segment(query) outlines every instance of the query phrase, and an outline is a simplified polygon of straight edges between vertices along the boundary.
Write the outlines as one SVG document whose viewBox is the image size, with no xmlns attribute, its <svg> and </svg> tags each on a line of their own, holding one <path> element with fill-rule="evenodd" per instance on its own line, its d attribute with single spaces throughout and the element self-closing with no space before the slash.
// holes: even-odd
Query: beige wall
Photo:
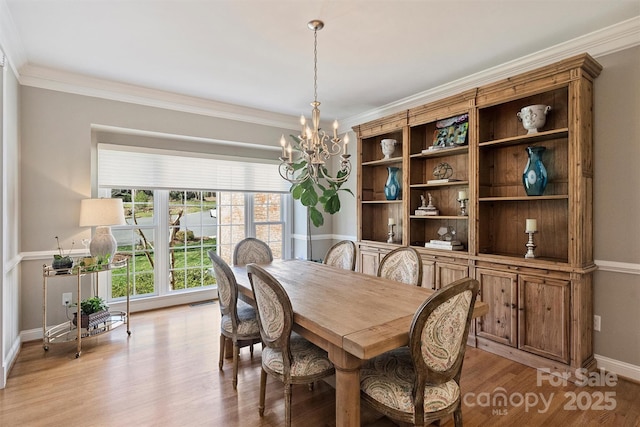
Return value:
<svg viewBox="0 0 640 427">
<path fill-rule="evenodd" d="M 22 331 L 41 327 L 42 273 L 43 259 L 35 259 L 38 252 L 55 250 L 56 246 L 54 236 L 59 236 L 65 248 L 69 248 L 72 240 L 77 241 L 75 249 L 82 249 L 81 239 L 90 237 L 90 228 L 78 228 L 80 200 L 91 196 L 92 181 L 91 161 L 96 139 L 118 143 L 131 143 L 149 146 L 190 150 L 201 150 L 211 153 L 255 157 L 255 149 L 251 150 L 175 140 L 144 137 L 130 137 L 102 132 L 92 135 L 92 125 L 102 125 L 179 135 L 234 141 L 278 147 L 278 142 L 282 133 L 289 134 L 290 130 L 156 108 L 24 86 L 21 89 L 21 201 L 22 221 L 20 238 L 23 253 L 27 254 L 27 260 L 22 262 L 22 303 L 20 311 Z M 73 281 L 56 280 L 56 292 L 50 292 L 48 306 L 51 310 L 50 320 L 64 321 L 65 312 L 60 302 L 60 292 L 73 290 Z M 272 152 L 272 158 L 278 157 L 279 149 Z"/>
<path fill-rule="evenodd" d="M 220 119 L 62 93 L 23 86 L 21 95 L 22 133 L 21 195 L 22 223 L 20 239 L 23 252 L 51 250 L 55 248 L 54 235 L 64 236 L 66 242 L 88 236 L 89 231 L 77 228 L 79 200 L 90 195 L 91 123 L 171 133 L 273 145 L 283 130 Z M 602 317 L 602 332 L 595 332 L 595 353 L 640 367 L 640 247 L 640 223 L 637 219 L 640 206 L 640 169 L 637 165 L 640 160 L 640 101 L 640 47 L 598 58 L 605 69 L 596 81 L 595 102 L 595 216 L 594 223 L 596 260 L 607 263 L 625 263 L 631 273 L 620 273 L 605 265 L 594 275 L 595 313 Z M 24 261 L 22 265 L 22 331 L 40 326 L 41 261 Z M 318 231 L 339 236 L 355 236 L 355 199 L 345 193 L 342 211 L 330 221 L 331 226 Z M 314 246 L 314 256 L 322 256 L 326 241 L 318 253 Z M 305 228 L 297 226 L 294 232 L 303 233 Z M 350 180 L 349 187 L 354 189 L 356 181 Z M 60 306 L 57 296 L 52 306 Z"/>
<path fill-rule="evenodd" d="M 595 354 L 640 366 L 640 222 L 639 218 L 640 204 L 640 47 L 630 49 L 597 59 L 605 67 L 595 83 L 594 136 L 595 175 L 594 182 L 594 258 L 601 265 L 594 278 L 594 314 L 600 315 L 602 320 L 601 331 L 594 333 Z M 616 272 L 616 263 L 629 263 L 621 266 L 630 272 Z"/>
</svg>

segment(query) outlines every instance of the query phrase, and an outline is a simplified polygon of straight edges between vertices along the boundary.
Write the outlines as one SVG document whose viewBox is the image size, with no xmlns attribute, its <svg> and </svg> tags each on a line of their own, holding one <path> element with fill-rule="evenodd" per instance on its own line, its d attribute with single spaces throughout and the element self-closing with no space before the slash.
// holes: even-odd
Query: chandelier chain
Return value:
<svg viewBox="0 0 640 427">
<path fill-rule="evenodd" d="M 315 29 L 314 32 L 314 102 L 317 102 L 317 29 Z"/>
</svg>

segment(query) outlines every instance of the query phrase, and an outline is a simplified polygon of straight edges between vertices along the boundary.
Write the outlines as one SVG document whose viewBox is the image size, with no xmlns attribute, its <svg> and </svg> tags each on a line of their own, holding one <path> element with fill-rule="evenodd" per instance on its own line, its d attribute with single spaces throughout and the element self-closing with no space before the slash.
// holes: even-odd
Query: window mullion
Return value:
<svg viewBox="0 0 640 427">
<path fill-rule="evenodd" d="M 169 277 L 169 225 L 170 221 L 169 214 L 169 192 L 166 190 L 154 190 L 154 210 L 156 213 L 155 217 L 156 223 L 154 224 L 156 233 L 155 246 L 156 255 L 155 259 L 156 267 L 154 270 L 154 281 L 156 285 L 156 290 L 159 296 L 169 294 L 170 288 L 168 277 Z"/>
<path fill-rule="evenodd" d="M 254 218 L 254 193 L 244 193 L 245 205 L 245 236 L 251 236 L 255 237 L 256 233 L 255 223 Z"/>
</svg>

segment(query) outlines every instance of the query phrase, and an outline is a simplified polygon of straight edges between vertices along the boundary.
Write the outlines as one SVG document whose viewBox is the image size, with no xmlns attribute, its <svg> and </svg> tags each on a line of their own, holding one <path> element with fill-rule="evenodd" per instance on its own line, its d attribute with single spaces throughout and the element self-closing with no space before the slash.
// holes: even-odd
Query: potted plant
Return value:
<svg viewBox="0 0 640 427">
<path fill-rule="evenodd" d="M 73 259 L 69 256 L 71 249 L 65 255 L 60 245 L 58 236 L 54 236 L 57 242 L 58 254 L 54 254 L 54 260 L 52 264 L 52 268 L 56 270 L 64 270 L 58 273 L 62 274 L 67 273 L 69 269 L 73 266 Z M 76 242 L 72 241 L 72 248 L 75 243 Z"/>
<path fill-rule="evenodd" d="M 77 269 L 81 269 L 83 271 L 101 271 L 106 269 L 109 267 L 111 254 L 108 254 L 104 256 L 90 257 L 85 257 L 77 263 L 74 268 L 74 272 L 77 273 Z"/>
<path fill-rule="evenodd" d="M 294 200 L 299 200 L 302 205 L 307 208 L 307 250 L 308 258 L 312 260 L 311 235 L 311 224 L 316 227 L 321 227 L 324 223 L 324 219 L 323 212 L 332 215 L 340 211 L 341 205 L 339 192 L 346 192 L 354 196 L 353 192 L 347 188 L 341 188 L 344 182 L 336 182 L 333 180 L 345 177 L 347 172 L 342 171 L 338 171 L 335 178 L 331 176 L 327 168 L 324 165 L 319 168 L 319 179 L 317 183 L 310 179 L 297 183 L 292 184 L 290 191 Z M 310 167 L 302 155 L 293 165 L 293 168 L 301 174 L 304 174 L 306 169 Z M 302 151 L 300 138 L 293 135 L 289 135 L 294 141 L 293 149 Z"/>
<path fill-rule="evenodd" d="M 87 328 L 94 327 L 99 324 L 107 321 L 110 319 L 109 308 L 108 304 L 99 296 L 94 296 L 80 301 L 81 317 L 81 328 Z M 74 313 L 73 325 L 77 325 L 77 313 Z"/>
</svg>

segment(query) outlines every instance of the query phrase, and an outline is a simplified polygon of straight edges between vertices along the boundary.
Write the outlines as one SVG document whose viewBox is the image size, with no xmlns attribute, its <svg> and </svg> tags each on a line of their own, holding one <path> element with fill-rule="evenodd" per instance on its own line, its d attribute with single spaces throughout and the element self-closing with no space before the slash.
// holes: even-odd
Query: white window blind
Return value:
<svg viewBox="0 0 640 427">
<path fill-rule="evenodd" d="M 272 192 L 288 192 L 290 184 L 279 176 L 277 163 L 262 159 L 252 158 L 241 158 L 165 150 L 100 143 L 98 147 L 98 186 L 104 188 L 171 189 L 233 191 Z"/>
</svg>

